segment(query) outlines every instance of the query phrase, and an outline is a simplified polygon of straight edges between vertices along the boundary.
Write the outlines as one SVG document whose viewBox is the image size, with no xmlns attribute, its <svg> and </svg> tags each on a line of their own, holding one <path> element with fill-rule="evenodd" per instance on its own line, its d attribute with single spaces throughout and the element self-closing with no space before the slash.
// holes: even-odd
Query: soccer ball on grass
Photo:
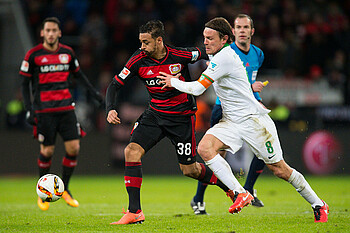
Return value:
<svg viewBox="0 0 350 233">
<path fill-rule="evenodd" d="M 39 179 L 36 186 L 36 190 L 38 195 L 43 201 L 48 202 L 54 202 L 60 199 L 64 191 L 64 184 L 60 177 L 54 174 L 46 174 Z"/>
</svg>

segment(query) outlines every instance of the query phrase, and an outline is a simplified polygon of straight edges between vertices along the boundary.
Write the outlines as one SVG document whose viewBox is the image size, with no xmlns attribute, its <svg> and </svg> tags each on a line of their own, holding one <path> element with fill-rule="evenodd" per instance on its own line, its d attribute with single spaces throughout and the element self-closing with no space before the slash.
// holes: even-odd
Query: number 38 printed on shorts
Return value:
<svg viewBox="0 0 350 233">
<path fill-rule="evenodd" d="M 191 143 L 177 143 L 177 153 L 180 155 L 187 155 L 187 156 L 191 155 L 192 150 L 191 145 Z"/>
</svg>

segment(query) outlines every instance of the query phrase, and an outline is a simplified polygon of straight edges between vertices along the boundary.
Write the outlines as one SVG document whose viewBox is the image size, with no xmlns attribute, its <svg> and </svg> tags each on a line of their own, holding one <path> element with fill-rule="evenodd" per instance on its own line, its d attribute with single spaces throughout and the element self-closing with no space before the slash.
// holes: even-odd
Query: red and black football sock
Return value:
<svg viewBox="0 0 350 233">
<path fill-rule="evenodd" d="M 70 155 L 66 154 L 62 162 L 62 180 L 64 184 L 65 188 L 65 190 L 68 190 L 68 187 L 70 179 L 73 173 L 74 169 L 77 165 L 77 155 Z"/>
<path fill-rule="evenodd" d="M 253 193 L 253 187 L 257 179 L 262 172 L 265 165 L 264 161 L 259 159 L 255 156 L 254 157 L 251 163 L 249 170 L 244 187 L 243 188 L 250 192 L 252 195 Z"/>
<path fill-rule="evenodd" d="M 42 175 L 48 174 L 50 170 L 52 160 L 51 162 L 51 158 L 53 157 L 46 157 L 42 154 L 40 152 L 37 162 L 39 170 L 39 177 L 44 176 Z"/>
<path fill-rule="evenodd" d="M 201 171 L 201 175 L 196 179 L 203 183 L 212 185 L 216 185 L 220 187 L 220 188 L 226 192 L 230 189 L 229 188 L 219 180 L 208 166 L 202 163 L 198 163 L 201 165 L 202 170 Z"/>
<path fill-rule="evenodd" d="M 125 162 L 125 175 L 124 177 L 125 181 L 125 185 L 128 193 L 129 199 L 129 208 L 128 208 L 131 213 L 136 213 L 141 212 L 140 195 L 140 190 L 142 182 L 142 166 L 141 162 Z"/>
</svg>

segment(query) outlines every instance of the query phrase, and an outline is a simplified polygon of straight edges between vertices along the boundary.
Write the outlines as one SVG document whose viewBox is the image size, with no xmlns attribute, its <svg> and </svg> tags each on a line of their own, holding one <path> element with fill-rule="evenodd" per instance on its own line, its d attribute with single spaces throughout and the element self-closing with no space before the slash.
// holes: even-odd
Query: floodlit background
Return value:
<svg viewBox="0 0 350 233">
<path fill-rule="evenodd" d="M 39 35 L 41 22 L 45 17 L 55 16 L 60 19 L 63 36 L 61 42 L 73 47 L 79 59 L 81 67 L 93 84 L 103 93 L 115 74 L 119 73 L 127 60 L 139 46 L 138 35 L 138 27 L 151 19 L 163 20 L 167 34 L 166 43 L 181 47 L 190 46 L 203 46 L 202 32 L 205 22 L 217 16 L 223 16 L 232 24 L 235 16 L 239 13 L 249 14 L 254 19 L 255 31 L 252 42 L 265 52 L 265 61 L 259 71 L 257 79 L 261 81 L 269 80 L 269 84 L 261 94 L 264 104 L 272 110 L 271 117 L 275 120 L 286 159 L 290 165 L 305 173 L 321 175 L 334 174 L 350 174 L 350 104 L 350 31 L 349 27 L 350 1 L 308 0 L 310 1 L 288 0 L 241 1 L 236 0 L 52 0 L 0 0 L 0 151 L 1 155 L 0 174 L 37 174 L 36 161 L 40 146 L 31 136 L 30 126 L 25 123 L 20 88 L 19 67 L 26 52 L 32 47 L 41 42 Z M 123 151 L 129 139 L 129 134 L 134 122 L 143 111 L 149 99 L 145 88 L 139 80 L 133 79 L 119 93 L 119 110 L 123 124 L 111 127 L 106 123 L 104 110 L 98 107 L 81 87 L 72 82 L 72 90 L 77 102 L 76 112 L 81 123 L 89 135 L 81 141 L 81 151 L 76 173 L 81 174 L 114 174 L 123 172 L 124 161 Z M 174 149 L 168 140 L 164 140 L 145 156 L 143 164 L 145 174 L 180 174 Z M 209 120 L 215 97 L 212 91 L 198 98 L 197 130 L 199 139 L 209 126 Z M 64 154 L 62 141 L 58 139 L 52 167 L 52 171 L 60 171 L 60 162 Z M 229 158 L 237 170 L 246 167 L 249 162 L 250 155 L 244 155 Z M 197 79 L 205 64 L 201 62 L 191 67 L 193 79 Z"/>
</svg>

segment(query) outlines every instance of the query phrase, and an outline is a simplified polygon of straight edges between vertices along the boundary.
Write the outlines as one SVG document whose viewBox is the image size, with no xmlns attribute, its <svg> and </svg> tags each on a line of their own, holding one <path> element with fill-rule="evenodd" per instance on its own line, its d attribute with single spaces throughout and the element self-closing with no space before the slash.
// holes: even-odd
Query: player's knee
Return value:
<svg viewBox="0 0 350 233">
<path fill-rule="evenodd" d="M 47 148 L 42 148 L 40 151 L 41 154 L 45 157 L 52 157 L 52 156 L 54 153 L 54 148 L 49 147 Z"/>
<path fill-rule="evenodd" d="M 72 156 L 77 155 L 79 154 L 80 148 L 80 141 L 78 140 L 69 140 L 71 141 L 67 141 L 64 143 L 65 147 L 66 153 Z"/>
<path fill-rule="evenodd" d="M 210 149 L 211 149 L 209 145 L 205 143 L 199 143 L 198 147 L 197 151 L 198 149 L 198 153 L 199 153 L 203 160 L 207 161 L 210 156 Z"/>
<path fill-rule="evenodd" d="M 143 152 L 142 153 L 143 149 L 138 145 L 133 143 L 129 143 L 124 150 L 124 154 L 125 154 L 126 161 L 132 162 L 133 161 L 139 161 L 141 159 Z"/>
<path fill-rule="evenodd" d="M 72 149 L 72 153 L 70 154 L 77 155 L 78 155 L 80 150 L 80 145 L 79 144 L 75 145 Z"/>
<path fill-rule="evenodd" d="M 68 147 L 66 149 L 67 154 L 72 155 L 78 155 L 80 150 L 80 146 L 79 143 L 77 144 L 71 145 Z"/>
</svg>

